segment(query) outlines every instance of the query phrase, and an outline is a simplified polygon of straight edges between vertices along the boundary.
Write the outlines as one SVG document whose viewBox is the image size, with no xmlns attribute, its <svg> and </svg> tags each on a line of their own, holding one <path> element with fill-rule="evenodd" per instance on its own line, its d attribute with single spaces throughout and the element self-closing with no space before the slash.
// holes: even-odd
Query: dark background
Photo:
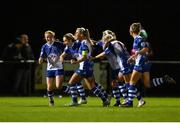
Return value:
<svg viewBox="0 0 180 123">
<path fill-rule="evenodd" d="M 38 58 L 40 48 L 43 43 L 43 32 L 49 29 L 56 32 L 56 37 L 62 40 L 62 37 L 65 33 L 70 32 L 74 33 L 76 28 L 82 26 L 87 28 L 90 30 L 91 36 L 93 39 L 97 40 L 101 38 L 102 32 L 103 30 L 110 29 L 114 31 L 117 35 L 118 39 L 125 43 L 130 51 L 133 39 L 129 36 L 129 32 L 128 32 L 130 24 L 134 22 L 141 22 L 144 27 L 147 31 L 149 35 L 149 40 L 152 44 L 153 48 L 155 51 L 155 59 L 170 60 L 180 60 L 179 40 L 180 28 L 180 18 L 179 20 L 180 12 L 180 5 L 178 0 L 169 0 L 165 1 L 161 0 L 146 1 L 142 0 L 113 0 L 109 1 L 93 0 L 64 0 L 54 1 L 26 0 L 22 1 L 16 0 L 7 0 L 0 4 L 1 24 L 0 22 L 1 31 L 1 35 L 0 42 L 1 46 L 0 50 L 2 50 L 4 46 L 11 42 L 21 33 L 27 33 L 29 36 L 36 58 Z"/>
<path fill-rule="evenodd" d="M 133 40 L 129 33 L 129 26 L 134 22 L 141 22 L 143 26 L 147 31 L 149 36 L 149 42 L 151 42 L 153 49 L 155 53 L 153 60 L 180 60 L 179 36 L 180 34 L 180 5 L 178 0 L 110 0 L 62 0 L 56 1 L 26 0 L 22 1 L 14 0 L 7 0 L 0 4 L 0 28 L 1 32 L 0 45 L 0 51 L 2 52 L 3 48 L 8 44 L 14 41 L 19 34 L 23 33 L 27 33 L 29 36 L 31 45 L 36 58 L 37 60 L 39 55 L 41 46 L 45 43 L 43 40 L 43 35 L 45 30 L 51 30 L 56 32 L 56 37 L 62 40 L 63 35 L 68 32 L 74 33 L 77 27 L 84 27 L 90 29 L 91 37 L 95 40 L 100 40 L 103 30 L 109 29 L 113 31 L 117 34 L 117 38 L 126 44 L 129 51 L 130 51 L 132 44 Z M 179 73 L 179 64 L 174 67 L 168 67 L 166 71 L 170 72 L 171 75 L 177 77 Z M 162 74 L 161 68 L 157 68 L 154 74 L 158 75 Z M 166 68 L 170 64 L 162 66 L 162 68 Z"/>
</svg>

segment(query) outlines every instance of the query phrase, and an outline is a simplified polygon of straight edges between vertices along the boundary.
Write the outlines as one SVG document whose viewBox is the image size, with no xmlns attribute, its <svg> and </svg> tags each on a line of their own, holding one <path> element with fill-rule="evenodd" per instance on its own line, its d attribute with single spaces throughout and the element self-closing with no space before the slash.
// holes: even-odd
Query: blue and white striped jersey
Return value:
<svg viewBox="0 0 180 123">
<path fill-rule="evenodd" d="M 144 48 L 147 47 L 147 43 L 143 40 L 141 36 L 137 35 L 134 39 L 133 45 L 133 49 L 136 51 L 139 51 Z"/>
<path fill-rule="evenodd" d="M 116 56 L 110 52 L 108 51 L 110 51 L 109 48 L 105 48 L 107 49 L 104 49 L 104 51 L 106 55 L 106 57 L 112 69 L 115 70 L 120 69 L 120 67 L 116 59 Z M 104 44 L 104 42 L 103 41 L 99 41 L 95 44 L 103 48 Z"/>
<path fill-rule="evenodd" d="M 144 48 L 147 48 L 148 47 L 147 42 L 144 41 L 141 36 L 137 35 L 134 39 L 133 46 L 133 48 L 135 52 L 139 51 Z M 144 55 L 139 54 L 138 55 L 135 61 L 135 65 L 139 66 L 139 65 L 148 60 L 147 54 L 142 54 Z"/>
<path fill-rule="evenodd" d="M 41 57 L 45 59 L 47 59 L 47 70 L 54 70 L 63 69 L 62 61 L 61 63 L 59 59 L 59 58 L 63 51 L 65 46 L 64 45 L 62 42 L 55 41 L 51 44 L 49 44 L 47 43 L 42 46 L 40 56 Z"/>
<path fill-rule="evenodd" d="M 127 63 L 127 60 L 130 56 L 125 46 L 122 42 L 115 40 L 111 42 L 110 43 L 109 45 L 104 51 L 106 55 L 108 60 L 111 65 L 112 69 L 117 69 L 119 67 L 122 71 L 126 68 L 129 67 Z"/>
<path fill-rule="evenodd" d="M 80 41 L 80 43 L 74 42 L 74 44 L 70 47 L 71 46 L 66 46 L 65 51 L 65 53 L 70 54 L 74 57 L 72 58 L 76 58 L 78 60 L 82 58 L 82 52 L 84 51 L 88 52 L 87 56 L 87 60 L 84 61 L 79 63 L 79 69 L 81 70 L 92 69 L 93 65 L 93 61 L 92 63 L 89 59 L 91 55 L 92 50 L 90 45 L 88 41 L 86 40 L 82 40 L 84 41 Z"/>
</svg>

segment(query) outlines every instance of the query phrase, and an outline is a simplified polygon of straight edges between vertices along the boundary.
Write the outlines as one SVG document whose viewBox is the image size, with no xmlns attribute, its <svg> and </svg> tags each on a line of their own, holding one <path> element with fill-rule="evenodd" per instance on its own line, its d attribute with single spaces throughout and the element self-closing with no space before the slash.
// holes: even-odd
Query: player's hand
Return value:
<svg viewBox="0 0 180 123">
<path fill-rule="evenodd" d="M 77 61 L 73 59 L 71 59 L 70 63 L 71 61 L 71 64 L 77 64 Z"/>
<path fill-rule="evenodd" d="M 94 57 L 90 57 L 90 61 L 93 61 L 97 58 Z"/>
<path fill-rule="evenodd" d="M 59 58 L 60 62 L 64 62 L 64 58 L 60 56 L 60 60 Z"/>
<path fill-rule="evenodd" d="M 43 58 L 40 57 L 38 61 L 40 65 L 41 64 L 43 63 Z"/>
<path fill-rule="evenodd" d="M 127 63 L 131 63 L 129 64 L 134 63 L 135 59 L 135 56 L 133 54 L 127 61 Z"/>
</svg>

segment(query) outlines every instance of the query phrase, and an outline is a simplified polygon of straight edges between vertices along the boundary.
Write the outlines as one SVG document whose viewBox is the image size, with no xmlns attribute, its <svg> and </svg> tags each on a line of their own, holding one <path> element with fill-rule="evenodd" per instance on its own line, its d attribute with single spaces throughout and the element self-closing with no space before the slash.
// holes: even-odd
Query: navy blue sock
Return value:
<svg viewBox="0 0 180 123">
<path fill-rule="evenodd" d="M 133 104 L 133 98 L 136 97 L 137 89 L 135 85 L 130 85 L 128 89 L 128 102 L 129 104 Z"/>
<path fill-rule="evenodd" d="M 150 80 L 150 86 L 153 87 L 161 86 L 164 82 L 165 84 L 165 80 L 162 76 L 161 78 L 153 78 L 151 82 Z"/>
<path fill-rule="evenodd" d="M 49 99 L 49 101 L 54 101 L 54 92 L 52 91 L 47 91 L 47 95 Z"/>
<path fill-rule="evenodd" d="M 86 100 L 85 90 L 82 84 L 80 83 L 82 82 L 78 82 L 76 85 L 78 91 L 80 96 L 83 100 Z"/>
<path fill-rule="evenodd" d="M 115 99 L 116 99 L 116 103 L 120 104 L 120 91 L 118 87 L 114 87 L 112 90 L 112 93 Z"/>
<path fill-rule="evenodd" d="M 129 83 L 125 83 L 126 88 L 128 89 L 130 86 L 130 84 Z"/>
<path fill-rule="evenodd" d="M 96 82 L 95 81 L 95 86 L 102 91 L 103 94 L 104 92 L 105 97 L 108 98 L 108 94 L 107 93 L 104 89 L 102 85 Z"/>
<path fill-rule="evenodd" d="M 68 86 L 62 86 L 62 91 L 67 94 L 70 94 L 70 87 Z"/>
<path fill-rule="evenodd" d="M 97 96 L 100 97 L 103 102 L 105 102 L 107 99 L 102 92 L 102 91 L 95 86 L 95 87 L 90 90 Z"/>
<path fill-rule="evenodd" d="M 137 97 L 138 101 L 142 99 L 142 95 L 141 97 L 139 90 L 136 95 L 137 95 Z"/>
<path fill-rule="evenodd" d="M 128 98 L 128 88 L 126 88 L 130 86 L 126 84 L 121 84 L 117 87 L 119 88 L 122 95 L 125 100 Z"/>
<path fill-rule="evenodd" d="M 77 94 L 78 94 L 77 90 L 76 85 L 71 85 L 70 87 L 70 91 L 72 99 L 73 102 L 76 103 L 77 103 Z"/>
</svg>

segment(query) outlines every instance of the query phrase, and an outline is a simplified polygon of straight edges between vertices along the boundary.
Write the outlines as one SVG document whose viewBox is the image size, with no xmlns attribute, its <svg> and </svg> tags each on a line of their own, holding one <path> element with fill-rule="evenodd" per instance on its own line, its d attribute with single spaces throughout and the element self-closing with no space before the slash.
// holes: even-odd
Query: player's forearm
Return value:
<svg viewBox="0 0 180 123">
<path fill-rule="evenodd" d="M 64 52 L 63 52 L 60 57 L 60 61 L 63 62 L 65 57 L 66 57 L 66 53 Z"/>
<path fill-rule="evenodd" d="M 79 63 L 84 61 L 87 60 L 87 56 L 83 56 L 83 57 L 76 61 L 76 63 Z"/>
<path fill-rule="evenodd" d="M 138 55 L 138 54 L 142 55 L 146 54 L 146 51 L 147 53 L 149 49 L 148 48 L 145 48 L 141 49 L 141 50 L 136 52 L 135 54 Z"/>
<path fill-rule="evenodd" d="M 97 59 L 105 56 L 105 53 L 103 52 L 98 55 L 94 57 L 96 58 L 94 59 Z"/>
</svg>

